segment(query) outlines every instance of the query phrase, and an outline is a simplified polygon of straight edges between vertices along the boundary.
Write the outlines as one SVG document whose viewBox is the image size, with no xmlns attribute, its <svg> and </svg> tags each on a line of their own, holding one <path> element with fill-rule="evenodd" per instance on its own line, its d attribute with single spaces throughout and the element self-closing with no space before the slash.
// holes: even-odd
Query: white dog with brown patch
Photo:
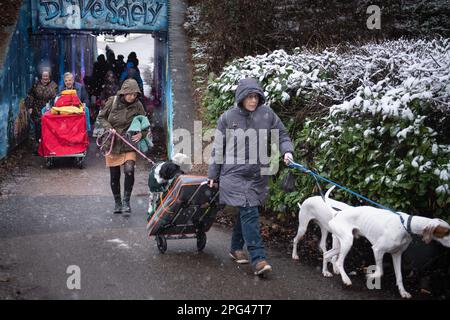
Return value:
<svg viewBox="0 0 450 320">
<path fill-rule="evenodd" d="M 299 223 L 297 234 L 293 241 L 292 259 L 299 260 L 297 249 L 298 242 L 299 242 L 306 232 L 309 222 L 312 221 L 316 223 L 320 228 L 321 232 L 321 237 L 319 246 L 323 253 L 327 251 L 326 242 L 329 232 L 328 222 L 334 217 L 321 196 L 313 196 L 303 201 L 302 205 L 298 204 L 300 210 L 298 215 Z M 335 209 L 342 210 L 350 208 L 352 207 L 342 202 L 331 199 L 329 199 L 330 203 Z M 328 265 L 324 260 L 322 268 L 322 272 L 325 277 L 331 277 L 332 275 L 328 270 Z M 335 257 L 332 261 L 334 273 L 338 274 L 338 270 L 335 264 Z M 335 247 L 336 243 L 336 239 L 333 237 L 332 247 Z M 328 198 L 332 188 L 324 196 Z"/>
<path fill-rule="evenodd" d="M 421 235 L 426 243 L 436 240 L 446 247 L 450 247 L 450 225 L 446 222 L 440 219 L 432 219 L 424 217 L 410 215 L 400 212 L 395 213 L 391 211 L 368 206 L 364 206 L 349 208 L 338 212 L 332 208 L 332 202 L 328 199 L 329 193 L 328 191 L 325 200 L 329 209 L 333 213 L 333 217 L 328 224 L 330 230 L 338 240 L 337 245 L 330 250 L 324 253 L 324 263 L 331 261 L 334 257 L 338 256 L 336 264 L 343 281 L 347 285 L 353 284 L 344 269 L 344 262 L 347 255 L 352 246 L 354 237 L 363 235 L 371 243 L 376 263 L 376 271 L 367 277 L 372 279 L 381 277 L 383 274 L 383 257 L 385 253 L 390 253 L 392 256 L 397 285 L 400 295 L 404 298 L 411 298 L 411 294 L 406 291 L 403 285 L 401 266 L 402 253 L 406 250 L 412 240 L 411 234 Z"/>
</svg>

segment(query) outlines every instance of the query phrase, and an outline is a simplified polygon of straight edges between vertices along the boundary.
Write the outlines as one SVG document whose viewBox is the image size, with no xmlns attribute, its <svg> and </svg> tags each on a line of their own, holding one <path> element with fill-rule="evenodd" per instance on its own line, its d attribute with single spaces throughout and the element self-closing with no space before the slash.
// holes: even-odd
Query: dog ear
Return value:
<svg viewBox="0 0 450 320">
<path fill-rule="evenodd" d="M 439 226 L 434 230 L 433 235 L 438 238 L 443 238 L 449 235 L 450 233 L 450 229 L 443 226 Z"/>
<path fill-rule="evenodd" d="M 439 223 L 440 222 L 435 219 L 431 219 L 428 224 L 423 230 L 422 235 L 422 240 L 427 244 L 428 244 L 433 240 L 433 236 L 435 231 L 438 227 L 440 227 Z"/>
</svg>

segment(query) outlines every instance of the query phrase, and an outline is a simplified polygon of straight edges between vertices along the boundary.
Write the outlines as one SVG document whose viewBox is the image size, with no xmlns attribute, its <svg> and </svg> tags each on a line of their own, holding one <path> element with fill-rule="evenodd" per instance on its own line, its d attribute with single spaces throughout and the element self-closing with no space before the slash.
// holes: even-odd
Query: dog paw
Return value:
<svg viewBox="0 0 450 320">
<path fill-rule="evenodd" d="M 401 297 L 406 299 L 410 299 L 412 296 L 411 294 L 405 291 L 401 292 L 400 293 Z"/>
<path fill-rule="evenodd" d="M 299 256 L 297 255 L 292 255 L 292 259 L 295 260 L 299 261 L 297 260 L 299 260 Z"/>
<path fill-rule="evenodd" d="M 324 271 L 322 272 L 324 277 L 331 277 L 334 275 L 328 271 Z"/>
<path fill-rule="evenodd" d="M 333 265 L 333 273 L 336 274 L 341 274 L 341 272 L 339 270 L 338 266 L 334 264 Z"/>
<path fill-rule="evenodd" d="M 352 281 L 348 278 L 343 278 L 343 282 L 346 286 L 350 286 L 352 285 Z"/>
</svg>

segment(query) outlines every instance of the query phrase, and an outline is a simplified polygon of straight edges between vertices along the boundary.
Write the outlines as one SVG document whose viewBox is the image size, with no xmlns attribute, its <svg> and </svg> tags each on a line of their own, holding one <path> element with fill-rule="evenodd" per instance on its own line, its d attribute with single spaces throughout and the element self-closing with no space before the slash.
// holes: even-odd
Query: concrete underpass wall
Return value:
<svg viewBox="0 0 450 320">
<path fill-rule="evenodd" d="M 153 111 L 153 116 L 154 134 L 165 143 L 168 158 L 170 158 L 171 151 L 171 145 L 170 140 L 171 134 L 171 116 L 172 112 L 171 95 L 172 95 L 170 81 L 170 76 L 168 60 L 168 53 L 167 32 L 158 31 L 153 34 L 155 40 L 154 47 L 154 66 L 153 81 L 152 85 L 154 88 L 155 109 Z"/>
<path fill-rule="evenodd" d="M 190 72 L 189 43 L 184 27 L 187 4 L 185 0 L 170 0 L 169 11 L 169 33 L 168 38 L 169 50 L 168 63 L 170 67 L 169 79 L 172 94 L 171 99 L 172 110 L 167 110 L 171 115 L 169 133 L 169 144 L 170 156 L 174 153 L 179 152 L 188 153 L 192 155 L 194 151 L 194 121 L 196 120 L 195 107 L 192 95 L 192 73 Z M 183 132 L 190 137 L 190 141 L 183 141 L 180 136 Z M 184 147 L 177 147 L 177 144 Z"/>
<path fill-rule="evenodd" d="M 31 45 L 29 33 L 31 26 L 30 6 L 28 1 L 24 1 L 18 16 L 17 23 L 7 32 L 9 39 L 1 40 L 6 42 L 6 54 L 2 65 L 0 65 L 0 159 L 4 158 L 8 152 L 25 139 L 28 130 L 27 115 L 24 102 L 28 91 L 31 86 L 35 72 L 33 49 Z"/>
</svg>

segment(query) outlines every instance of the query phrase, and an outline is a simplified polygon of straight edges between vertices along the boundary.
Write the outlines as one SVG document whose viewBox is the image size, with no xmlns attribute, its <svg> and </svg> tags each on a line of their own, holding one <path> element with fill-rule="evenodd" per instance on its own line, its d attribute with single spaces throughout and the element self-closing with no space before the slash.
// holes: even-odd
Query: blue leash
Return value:
<svg viewBox="0 0 450 320">
<path fill-rule="evenodd" d="M 305 173 L 309 173 L 310 174 L 315 178 L 320 190 L 321 190 L 320 186 L 317 179 L 318 178 L 334 185 L 341 189 L 342 189 L 374 205 L 386 210 L 390 211 L 395 214 L 398 215 L 404 228 L 409 232 L 407 233 L 411 233 L 410 227 L 412 216 L 413 215 L 409 215 L 407 224 L 409 225 L 406 228 L 404 225 L 404 218 L 397 212 L 389 208 L 369 199 L 347 188 L 342 186 L 335 182 L 323 177 L 316 173 L 295 162 L 291 161 L 291 163 L 287 166 L 291 168 L 296 168 L 300 170 Z"/>
</svg>

